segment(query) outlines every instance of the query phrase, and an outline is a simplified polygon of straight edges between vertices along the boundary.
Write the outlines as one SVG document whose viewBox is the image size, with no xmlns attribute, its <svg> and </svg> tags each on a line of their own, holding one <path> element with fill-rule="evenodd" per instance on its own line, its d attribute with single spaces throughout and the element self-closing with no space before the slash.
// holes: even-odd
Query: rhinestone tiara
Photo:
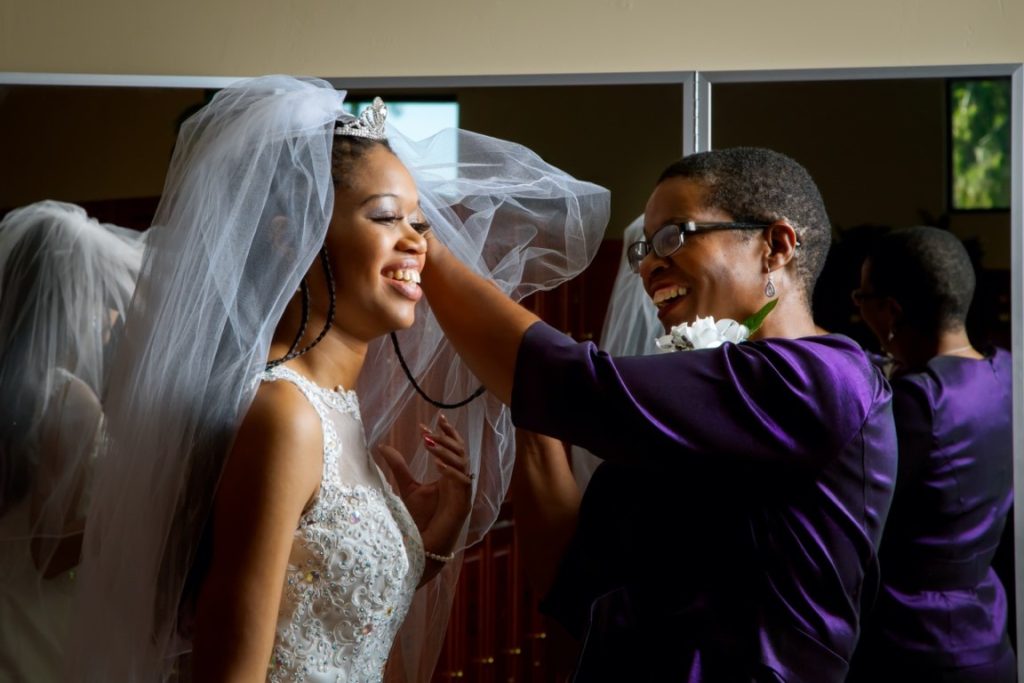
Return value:
<svg viewBox="0 0 1024 683">
<path fill-rule="evenodd" d="M 385 126 L 387 114 L 387 107 L 380 97 L 375 97 L 370 107 L 362 111 L 359 117 L 337 125 L 334 132 L 338 135 L 367 138 L 373 140 L 386 140 Z"/>
</svg>

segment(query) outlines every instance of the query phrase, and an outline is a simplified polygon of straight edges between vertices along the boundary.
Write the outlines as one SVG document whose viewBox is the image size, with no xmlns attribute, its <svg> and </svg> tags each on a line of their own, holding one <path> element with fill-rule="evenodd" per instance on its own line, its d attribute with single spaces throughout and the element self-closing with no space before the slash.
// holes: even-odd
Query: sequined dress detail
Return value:
<svg viewBox="0 0 1024 683">
<path fill-rule="evenodd" d="M 301 517 L 294 537 L 281 602 L 268 682 L 273 683 L 359 683 L 382 680 L 384 667 L 396 634 L 410 606 L 424 568 L 423 542 L 410 515 L 368 453 L 356 395 L 351 391 L 325 389 L 286 367 L 278 366 L 260 375 L 262 381 L 284 380 L 296 385 L 317 411 L 323 428 L 323 472 L 319 493 Z"/>
</svg>

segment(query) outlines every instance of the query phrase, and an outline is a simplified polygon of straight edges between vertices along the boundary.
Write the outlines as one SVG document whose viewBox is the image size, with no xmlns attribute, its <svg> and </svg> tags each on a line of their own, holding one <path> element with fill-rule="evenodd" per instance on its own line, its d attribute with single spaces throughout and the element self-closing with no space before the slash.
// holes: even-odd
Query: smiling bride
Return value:
<svg viewBox="0 0 1024 683">
<path fill-rule="evenodd" d="M 379 354 L 378 344 L 390 332 L 406 329 L 406 362 L 423 378 L 436 361 L 447 377 L 462 365 L 437 362 L 447 348 L 429 311 L 416 312 L 429 230 L 441 231 L 489 276 L 488 263 L 501 264 L 504 288 L 531 289 L 524 272 L 558 281 L 579 271 L 592 255 L 607 218 L 608 192 L 571 178 L 517 145 L 460 132 L 460 152 L 468 168 L 432 184 L 428 175 L 413 179 L 414 145 L 386 128 L 386 108 L 379 100 L 357 119 L 342 112 L 343 94 L 320 82 L 268 76 L 223 90 L 182 128 L 155 223 L 162 226 L 149 245 L 107 406 L 111 444 L 101 458 L 86 532 L 75 634 L 68 670 L 74 679 L 92 681 L 380 681 L 398 630 L 419 588 L 442 570 L 467 541 L 467 518 L 503 492 L 502 450 L 488 450 L 443 416 L 417 436 L 431 466 L 424 469 L 393 448 L 381 449 L 403 501 L 371 457 L 367 436 L 384 433 L 412 389 Z M 500 432 L 510 424 L 498 403 L 484 397 L 468 415 Z M 550 249 L 555 240 L 591 245 L 589 253 Z M 368 403 L 355 394 L 356 383 L 385 391 L 387 406 L 370 390 Z M 530 233 L 547 248 L 530 251 Z"/>
</svg>

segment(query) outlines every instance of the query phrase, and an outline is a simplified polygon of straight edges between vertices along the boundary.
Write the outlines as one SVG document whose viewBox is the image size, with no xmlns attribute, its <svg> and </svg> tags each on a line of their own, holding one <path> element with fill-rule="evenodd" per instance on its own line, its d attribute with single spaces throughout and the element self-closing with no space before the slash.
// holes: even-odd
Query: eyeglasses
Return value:
<svg viewBox="0 0 1024 683">
<path fill-rule="evenodd" d="M 688 221 L 678 224 L 668 224 L 656 231 L 649 241 L 645 240 L 638 241 L 630 245 L 627 252 L 627 258 L 632 272 L 638 273 L 641 261 L 652 251 L 660 258 L 668 257 L 677 251 L 684 243 L 684 234 L 722 230 L 758 230 L 770 227 L 772 223 L 728 222 L 701 222 Z"/>
<path fill-rule="evenodd" d="M 860 306 L 865 301 L 871 299 L 878 299 L 885 298 L 887 295 L 877 292 L 867 292 L 860 289 L 851 290 L 851 299 L 855 305 Z"/>
</svg>

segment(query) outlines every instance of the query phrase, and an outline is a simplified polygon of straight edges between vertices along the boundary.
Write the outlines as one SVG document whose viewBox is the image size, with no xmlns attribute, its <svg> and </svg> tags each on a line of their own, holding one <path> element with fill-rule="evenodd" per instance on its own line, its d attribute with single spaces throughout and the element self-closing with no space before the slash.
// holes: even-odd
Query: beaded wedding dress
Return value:
<svg viewBox="0 0 1024 683">
<path fill-rule="evenodd" d="M 321 418 L 324 445 L 322 482 L 317 496 L 301 517 L 294 537 L 281 603 L 272 660 L 267 679 L 272 683 L 359 683 L 381 680 L 394 638 L 410 606 L 424 568 L 424 552 L 421 537 L 407 509 L 368 454 L 355 392 L 325 389 L 286 367 L 277 366 L 260 375 L 263 381 L 286 381 L 294 384 L 310 402 Z"/>
</svg>

